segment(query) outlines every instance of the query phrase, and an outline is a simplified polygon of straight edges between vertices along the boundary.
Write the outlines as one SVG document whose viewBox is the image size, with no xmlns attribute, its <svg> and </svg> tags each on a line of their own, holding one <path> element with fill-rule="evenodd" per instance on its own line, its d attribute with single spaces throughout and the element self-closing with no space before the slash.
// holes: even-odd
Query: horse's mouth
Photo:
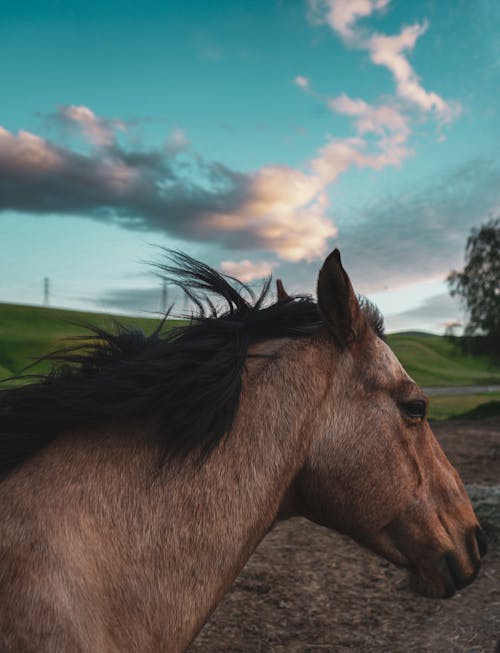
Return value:
<svg viewBox="0 0 500 653">
<path fill-rule="evenodd" d="M 450 598 L 457 592 L 473 582 L 479 572 L 480 566 L 479 560 L 475 565 L 472 573 L 464 573 L 458 564 L 455 555 L 451 552 L 444 554 L 433 572 L 425 571 L 426 572 L 412 571 L 409 572 L 409 580 L 411 589 L 421 595 L 430 598 Z"/>
</svg>

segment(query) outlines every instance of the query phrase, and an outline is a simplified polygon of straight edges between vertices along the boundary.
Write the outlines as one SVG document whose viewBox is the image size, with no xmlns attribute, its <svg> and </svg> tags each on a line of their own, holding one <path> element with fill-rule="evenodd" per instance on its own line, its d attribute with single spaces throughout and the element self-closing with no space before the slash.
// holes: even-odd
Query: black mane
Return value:
<svg viewBox="0 0 500 653">
<path fill-rule="evenodd" d="M 195 449 L 205 455 L 229 433 L 239 402 L 242 374 L 250 345 L 265 340 L 285 337 L 300 338 L 316 332 L 324 324 L 316 302 L 308 296 L 300 296 L 268 304 L 270 278 L 257 296 L 248 285 L 226 276 L 183 253 L 169 252 L 171 264 L 157 266 L 163 274 L 183 289 L 197 307 L 197 314 L 184 326 L 163 331 L 164 319 L 153 334 L 148 336 L 138 329 L 120 326 L 115 334 L 96 327 L 89 327 L 91 335 L 77 338 L 77 343 L 44 357 L 57 364 L 49 374 L 26 377 L 32 383 L 0 391 L 0 474 L 7 471 L 53 440 L 64 430 L 109 419 L 131 417 L 157 410 L 160 414 L 160 436 L 166 455 L 184 455 Z M 382 337 L 382 320 L 376 309 L 365 301 L 362 309 L 378 335 Z M 222 309 L 214 305 L 214 298 L 225 301 Z"/>
</svg>

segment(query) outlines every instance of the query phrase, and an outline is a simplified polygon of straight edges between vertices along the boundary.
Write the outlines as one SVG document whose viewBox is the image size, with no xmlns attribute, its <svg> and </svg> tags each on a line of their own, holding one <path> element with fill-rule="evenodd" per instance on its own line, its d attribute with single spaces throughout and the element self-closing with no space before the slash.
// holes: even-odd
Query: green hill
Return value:
<svg viewBox="0 0 500 653">
<path fill-rule="evenodd" d="M 423 386 L 455 386 L 500 384 L 500 367 L 488 359 L 469 356 L 458 350 L 444 337 L 426 333 L 408 332 L 388 335 L 388 342 L 412 378 Z"/>
<path fill-rule="evenodd" d="M 84 334 L 85 330 L 80 324 L 90 323 L 110 329 L 117 320 L 126 324 L 134 324 L 150 334 L 158 324 L 158 319 L 153 319 L 104 315 L 100 313 L 88 313 L 49 308 L 7 304 L 0 304 L 0 379 L 20 371 L 40 356 L 60 346 L 62 338 Z M 466 356 L 455 350 L 447 340 L 440 336 L 414 332 L 388 335 L 388 341 L 410 375 L 420 384 L 426 386 L 446 386 L 500 384 L 500 370 L 487 360 Z M 48 364 L 43 364 L 38 368 L 42 371 L 47 370 Z"/>
<path fill-rule="evenodd" d="M 134 324 L 141 328 L 147 333 L 151 333 L 158 324 L 158 320 L 117 316 L 111 316 L 99 313 L 90 313 L 51 308 L 6 304 L 0 303 L 0 379 L 19 372 L 39 357 L 61 346 L 61 340 L 68 337 L 84 334 L 86 329 L 81 325 L 89 323 L 112 330 L 115 321 L 126 324 Z M 42 363 L 35 370 L 41 372 L 46 371 L 50 365 Z"/>
</svg>

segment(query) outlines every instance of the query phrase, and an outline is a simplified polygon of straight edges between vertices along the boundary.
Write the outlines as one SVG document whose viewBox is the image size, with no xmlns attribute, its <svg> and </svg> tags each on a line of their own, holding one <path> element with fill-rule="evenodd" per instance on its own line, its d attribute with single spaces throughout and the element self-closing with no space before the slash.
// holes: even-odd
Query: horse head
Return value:
<svg viewBox="0 0 500 653">
<path fill-rule="evenodd" d="M 401 567 L 408 569 L 414 590 L 431 597 L 448 597 L 471 582 L 478 573 L 481 557 L 486 551 L 485 540 L 460 477 L 441 449 L 426 418 L 427 398 L 417 384 L 411 379 L 370 321 L 369 312 L 360 305 L 341 262 L 339 253 L 336 249 L 325 261 L 318 278 L 318 304 L 326 325 L 318 337 L 323 371 L 330 378 L 327 390 L 309 428 L 311 438 L 306 461 L 291 490 L 296 511 L 316 522 L 344 533 Z"/>
</svg>

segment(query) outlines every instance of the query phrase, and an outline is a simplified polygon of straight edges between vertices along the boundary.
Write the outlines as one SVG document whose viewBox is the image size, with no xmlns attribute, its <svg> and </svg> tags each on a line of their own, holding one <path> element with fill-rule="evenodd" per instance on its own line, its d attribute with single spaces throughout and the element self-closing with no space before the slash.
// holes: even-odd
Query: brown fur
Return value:
<svg viewBox="0 0 500 653">
<path fill-rule="evenodd" d="M 274 340 L 254 346 L 251 353 L 280 355 L 248 359 L 238 413 L 231 433 L 200 466 L 194 458 L 172 460 L 159 468 L 160 446 L 152 436 L 156 417 L 103 424 L 89 432 L 65 433 L 14 471 L 0 485 L 0 652 L 5 653 L 71 653 L 183 652 L 276 519 L 298 514 L 345 533 L 414 573 L 415 588 L 432 596 L 443 596 L 473 580 L 479 566 L 479 551 L 474 535 L 477 522 L 460 479 L 442 453 L 425 419 L 417 420 L 404 415 L 399 403 L 422 395 L 384 343 L 362 321 L 351 289 L 335 276 L 336 297 L 320 285 L 318 293 L 322 302 L 337 303 L 331 315 L 343 315 L 340 330 L 327 318 L 328 328 L 306 338 Z M 345 274 L 336 258 L 329 275 Z M 442 556 L 453 554 L 453 577 Z M 354 327 L 347 312 L 354 311 Z"/>
</svg>

